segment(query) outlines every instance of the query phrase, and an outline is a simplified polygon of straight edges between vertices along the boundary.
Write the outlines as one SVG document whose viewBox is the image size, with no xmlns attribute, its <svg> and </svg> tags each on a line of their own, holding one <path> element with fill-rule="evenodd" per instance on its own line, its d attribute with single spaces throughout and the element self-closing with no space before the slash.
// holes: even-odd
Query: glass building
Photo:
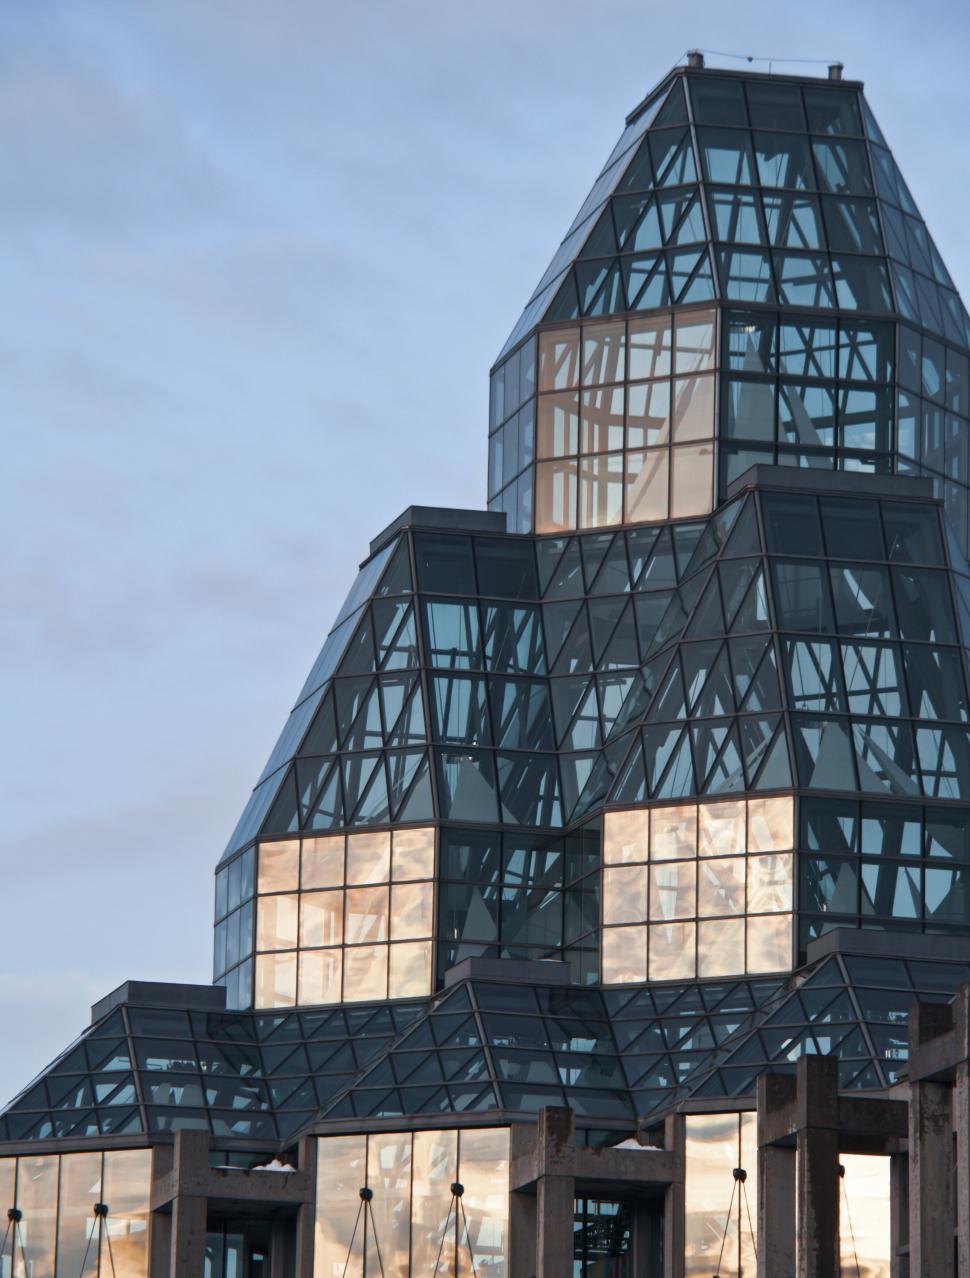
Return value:
<svg viewBox="0 0 970 1278">
<path fill-rule="evenodd" d="M 834 1250 L 869 1275 L 933 1274 L 905 1203 L 919 1166 L 909 1028 L 957 1013 L 970 970 L 970 444 L 970 319 L 858 82 L 711 70 L 693 54 L 637 106 L 491 370 L 486 510 L 411 507 L 376 536 L 216 868 L 212 986 L 128 983 L 93 1007 L 90 1027 L 0 1114 L 1 1278 L 408 1278 L 587 1278 L 796 1272 L 764 1259 L 778 1232 L 767 1193 L 773 1096 L 810 1086 L 823 1061 L 838 1110 Z M 809 1256 L 801 1233 L 798 1274 L 836 1274 L 832 1258 Z"/>
</svg>

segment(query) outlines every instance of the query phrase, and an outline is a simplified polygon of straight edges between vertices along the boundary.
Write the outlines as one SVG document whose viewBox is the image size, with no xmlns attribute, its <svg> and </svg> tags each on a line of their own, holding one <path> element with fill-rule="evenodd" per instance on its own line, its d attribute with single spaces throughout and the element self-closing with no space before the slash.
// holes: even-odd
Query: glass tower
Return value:
<svg viewBox="0 0 970 1278">
<path fill-rule="evenodd" d="M 205 1132 L 226 1158 L 288 1149 L 312 1135 L 339 1207 L 318 1208 L 316 1274 L 330 1278 L 357 1246 L 340 1214 L 357 1211 L 358 1168 L 410 1166 L 396 1225 L 426 1218 L 439 1173 L 471 1184 L 470 1205 L 490 1272 L 519 1278 L 500 1240 L 509 1223 L 487 1195 L 508 1182 L 509 1133 L 547 1106 L 570 1108 L 587 1145 L 615 1143 L 691 1104 L 720 1121 L 688 1119 L 687 1273 L 708 1272 L 702 1184 L 724 1150 L 752 1150 L 754 1080 L 807 1054 L 836 1055 L 842 1090 L 882 1094 L 905 1074 L 909 1005 L 947 999 L 970 974 L 970 565 L 970 320 L 861 89 L 855 82 L 675 68 L 635 110 L 491 372 L 486 511 L 412 507 L 376 536 L 216 869 L 214 987 L 202 1003 L 133 990 L 96 1006 L 92 1027 L 0 1115 L 0 1170 L 44 1150 L 157 1144 L 183 1128 Z M 622 1201 L 576 1197 L 576 1275 L 628 1253 L 634 1224 Z M 403 1231 L 395 1242 L 405 1275 L 429 1264 L 427 1233 Z M 735 1267 L 746 1262 L 743 1220 L 734 1231 Z M 361 1250 L 355 1272 L 379 1272 Z M 453 1266 L 464 1273 L 460 1226 Z"/>
</svg>

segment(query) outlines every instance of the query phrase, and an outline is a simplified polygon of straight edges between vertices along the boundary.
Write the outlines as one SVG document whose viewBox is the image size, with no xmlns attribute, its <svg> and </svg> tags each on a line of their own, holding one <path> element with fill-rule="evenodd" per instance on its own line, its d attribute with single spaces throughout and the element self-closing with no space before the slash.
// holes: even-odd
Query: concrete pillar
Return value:
<svg viewBox="0 0 970 1278">
<path fill-rule="evenodd" d="M 201 1278 L 204 1268 L 208 1200 L 203 1196 L 177 1192 L 172 1202 L 170 1260 L 169 1278 Z M 197 1184 L 199 1174 L 204 1172 L 208 1164 L 209 1137 L 207 1132 L 182 1130 L 175 1135 L 173 1168 L 177 1187 L 195 1178 Z"/>
<path fill-rule="evenodd" d="M 573 1112 L 565 1107 L 548 1107 L 540 1110 L 537 1134 L 537 1154 L 538 1172 L 536 1214 L 536 1278 L 563 1278 L 573 1272 L 573 1234 L 575 1187 L 575 1153 Z"/>
<path fill-rule="evenodd" d="M 758 1215 L 757 1225 L 758 1243 L 757 1278 L 773 1278 L 777 1275 L 794 1274 L 796 1261 L 796 1200 L 795 1187 L 796 1151 L 794 1147 L 762 1143 L 773 1126 L 772 1119 L 779 1110 L 789 1109 L 796 1097 L 796 1079 L 789 1075 L 761 1074 L 757 1080 L 757 1117 L 758 1139 L 757 1193 Z"/>
<path fill-rule="evenodd" d="M 955 1182 L 956 1204 L 956 1222 L 958 1242 L 957 1278 L 970 1278 L 970 1064 L 966 1059 L 957 1064 L 952 1095 L 952 1123 L 955 1134 L 955 1148 L 956 1170 Z M 961 995 L 966 991 L 964 986 Z"/>
<path fill-rule="evenodd" d="M 509 1196 L 508 1278 L 535 1278 L 536 1273 L 537 1217 L 537 1197 L 523 1192 L 513 1192 Z"/>
<path fill-rule="evenodd" d="M 909 1278 L 908 1241 L 908 1158 L 904 1153 L 890 1156 L 890 1278 Z"/>
<path fill-rule="evenodd" d="M 313 1271 L 313 1252 L 315 1228 L 316 1184 L 317 1158 L 317 1139 L 310 1137 L 304 1137 L 299 1140 L 297 1164 L 310 1178 L 311 1190 L 309 1203 L 300 1206 L 297 1213 L 295 1232 L 295 1274 L 304 1278 L 309 1278 Z"/>
<path fill-rule="evenodd" d="M 838 1061 L 833 1057 L 805 1056 L 798 1061 L 796 1091 L 797 1122 L 796 1145 L 797 1167 L 797 1233 L 798 1245 L 797 1278 L 840 1278 L 839 1212 Z"/>
<path fill-rule="evenodd" d="M 924 1081 L 911 1083 L 909 1118 L 909 1232 L 910 1274 L 925 1278 L 951 1278 L 953 1243 L 952 1164 L 952 1134 L 950 1089 L 947 1084 Z"/>
<path fill-rule="evenodd" d="M 287 1278 L 287 1274 L 291 1271 L 287 1264 L 287 1250 L 291 1232 L 288 1221 L 282 1218 L 276 1218 L 271 1222 L 270 1237 L 270 1255 L 269 1278 Z"/>
<path fill-rule="evenodd" d="M 664 1147 L 675 1152 L 677 1159 L 678 1176 L 667 1187 L 664 1198 L 663 1241 L 663 1278 L 683 1278 L 685 1266 L 685 1227 L 686 1205 L 685 1183 L 686 1169 L 686 1124 L 683 1114 L 674 1114 L 666 1117 L 664 1132 Z"/>
</svg>

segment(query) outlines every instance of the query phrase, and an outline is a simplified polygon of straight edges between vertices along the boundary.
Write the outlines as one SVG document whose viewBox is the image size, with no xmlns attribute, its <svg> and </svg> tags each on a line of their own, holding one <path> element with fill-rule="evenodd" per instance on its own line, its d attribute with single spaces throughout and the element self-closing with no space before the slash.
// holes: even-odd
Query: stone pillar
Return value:
<svg viewBox="0 0 970 1278">
<path fill-rule="evenodd" d="M 537 1272 L 536 1261 L 537 1229 L 537 1197 L 523 1192 L 512 1192 L 509 1198 L 508 1278 L 534 1278 Z"/>
<path fill-rule="evenodd" d="M 575 1152 L 573 1112 L 565 1107 L 548 1107 L 540 1110 L 537 1135 L 537 1163 L 536 1278 L 561 1278 L 572 1273 L 575 1182 Z"/>
<path fill-rule="evenodd" d="M 952 1132 L 950 1090 L 948 1084 L 916 1080 L 910 1088 L 909 1131 L 909 1238 L 910 1274 L 922 1278 L 951 1278 L 953 1242 L 952 1175 Z"/>
<path fill-rule="evenodd" d="M 798 1278 L 840 1278 L 839 1212 L 838 1061 L 833 1057 L 802 1056 L 797 1065 L 797 1124 L 796 1143 L 797 1165 L 797 1196 Z"/>
<path fill-rule="evenodd" d="M 890 1156 L 890 1278 L 909 1278 L 908 1241 L 908 1158 L 904 1153 Z"/>
<path fill-rule="evenodd" d="M 199 1181 L 207 1170 L 208 1162 L 209 1136 L 206 1132 L 183 1130 L 175 1133 L 174 1168 L 177 1190 L 172 1202 L 170 1265 L 170 1278 L 200 1278 L 204 1271 L 207 1215 L 207 1198 L 195 1194 L 182 1192 L 181 1187 Z"/>
<path fill-rule="evenodd" d="M 956 1222 L 958 1243 L 957 1278 L 970 1278 L 970 1064 L 966 1059 L 957 1064 L 952 1095 L 952 1124 L 955 1132 L 956 1188 Z M 967 987 L 963 987 L 960 992 L 962 997 Z"/>
<path fill-rule="evenodd" d="M 796 1095 L 796 1080 L 790 1075 L 761 1074 L 757 1079 L 758 1175 L 758 1249 L 757 1268 L 758 1278 L 773 1278 L 777 1275 L 794 1274 L 796 1262 L 796 1200 L 795 1187 L 796 1151 L 794 1147 L 763 1144 L 773 1114 L 791 1105 Z"/>
<path fill-rule="evenodd" d="M 663 1278 L 683 1278 L 685 1265 L 685 1225 L 686 1203 L 685 1187 L 686 1165 L 686 1124 L 683 1114 L 672 1114 L 665 1119 L 664 1147 L 675 1152 L 678 1174 L 666 1189 L 664 1199 L 663 1238 Z"/>
<path fill-rule="evenodd" d="M 309 1203 L 300 1206 L 297 1213 L 295 1235 L 295 1272 L 298 1278 L 309 1278 L 313 1271 L 313 1252 L 315 1228 L 317 1150 L 317 1139 L 310 1137 L 304 1137 L 299 1140 L 298 1151 L 298 1167 L 309 1176 L 311 1188 Z"/>
</svg>

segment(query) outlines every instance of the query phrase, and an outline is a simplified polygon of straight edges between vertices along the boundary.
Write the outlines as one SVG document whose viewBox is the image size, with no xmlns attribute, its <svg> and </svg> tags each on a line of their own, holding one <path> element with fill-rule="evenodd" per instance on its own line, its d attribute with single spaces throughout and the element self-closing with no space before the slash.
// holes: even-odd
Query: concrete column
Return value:
<svg viewBox="0 0 970 1278">
<path fill-rule="evenodd" d="M 269 1278 L 287 1278 L 288 1272 L 292 1272 L 287 1266 L 287 1251 L 289 1240 L 291 1235 L 288 1221 L 278 1217 L 272 1221 L 270 1233 L 270 1255 Z"/>
<path fill-rule="evenodd" d="M 317 1139 L 310 1137 L 304 1137 L 299 1140 L 298 1151 L 298 1167 L 310 1177 L 311 1190 L 309 1203 L 300 1206 L 297 1213 L 295 1233 L 295 1272 L 299 1278 L 309 1278 L 313 1271 L 313 1252 L 315 1228 L 316 1182 L 317 1158 Z"/>
<path fill-rule="evenodd" d="M 509 1278 L 534 1278 L 537 1272 L 536 1261 L 537 1229 L 537 1197 L 523 1192 L 514 1192 L 509 1195 L 509 1220 L 508 1253 Z"/>
<path fill-rule="evenodd" d="M 798 1060 L 796 1092 L 797 1124 L 796 1144 L 797 1166 L 797 1231 L 798 1245 L 797 1278 L 840 1278 L 839 1217 L 838 1063 L 835 1058 L 808 1056 Z"/>
<path fill-rule="evenodd" d="M 953 1243 L 952 1164 L 952 1133 L 950 1087 L 942 1083 L 918 1081 L 911 1084 L 909 1119 L 909 1233 L 910 1274 L 922 1278 L 951 1278 Z"/>
<path fill-rule="evenodd" d="M 203 1197 L 178 1195 L 173 1199 L 172 1208 L 170 1278 L 200 1278 L 204 1271 L 207 1213 L 207 1200 Z"/>
<path fill-rule="evenodd" d="M 572 1273 L 575 1182 L 575 1152 L 573 1112 L 566 1107 L 550 1107 L 540 1110 L 537 1134 L 537 1151 L 538 1175 L 536 1213 L 536 1278 L 561 1278 Z"/>
<path fill-rule="evenodd" d="M 795 1273 L 796 1255 L 796 1207 L 795 1184 L 796 1151 L 794 1145 L 779 1146 L 768 1142 L 776 1138 L 780 1111 L 790 1113 L 796 1098 L 796 1079 L 790 1075 L 762 1074 L 757 1078 L 757 1116 L 758 1162 L 757 1169 L 758 1239 L 757 1278 L 774 1278 L 778 1275 Z"/>
<path fill-rule="evenodd" d="M 890 1278 L 909 1278 L 908 1239 L 908 1158 L 904 1153 L 890 1156 Z"/>
<path fill-rule="evenodd" d="M 207 1212 L 207 1198 L 177 1191 L 172 1202 L 170 1259 L 169 1278 L 200 1278 L 204 1270 Z M 208 1165 L 209 1134 L 201 1131 L 182 1130 L 175 1134 L 173 1170 L 179 1187 L 193 1180 L 198 1184 Z"/>
<path fill-rule="evenodd" d="M 686 1169 L 686 1124 L 683 1114 L 672 1114 L 665 1119 L 664 1146 L 677 1154 L 678 1177 L 666 1188 L 664 1200 L 663 1237 L 663 1278 L 683 1278 L 685 1267 L 685 1227 L 686 1205 L 685 1183 Z"/>
<path fill-rule="evenodd" d="M 758 1246 L 757 1269 L 758 1278 L 775 1278 L 779 1275 L 796 1273 L 796 1149 L 777 1146 L 764 1146 L 758 1150 Z"/>
<path fill-rule="evenodd" d="M 957 1064 L 952 1095 L 952 1123 L 955 1134 L 956 1175 L 955 1180 L 956 1204 L 956 1220 L 958 1244 L 957 1278 L 970 1278 L 970 1064 L 966 1059 Z M 961 995 L 966 991 L 964 986 Z"/>
</svg>

